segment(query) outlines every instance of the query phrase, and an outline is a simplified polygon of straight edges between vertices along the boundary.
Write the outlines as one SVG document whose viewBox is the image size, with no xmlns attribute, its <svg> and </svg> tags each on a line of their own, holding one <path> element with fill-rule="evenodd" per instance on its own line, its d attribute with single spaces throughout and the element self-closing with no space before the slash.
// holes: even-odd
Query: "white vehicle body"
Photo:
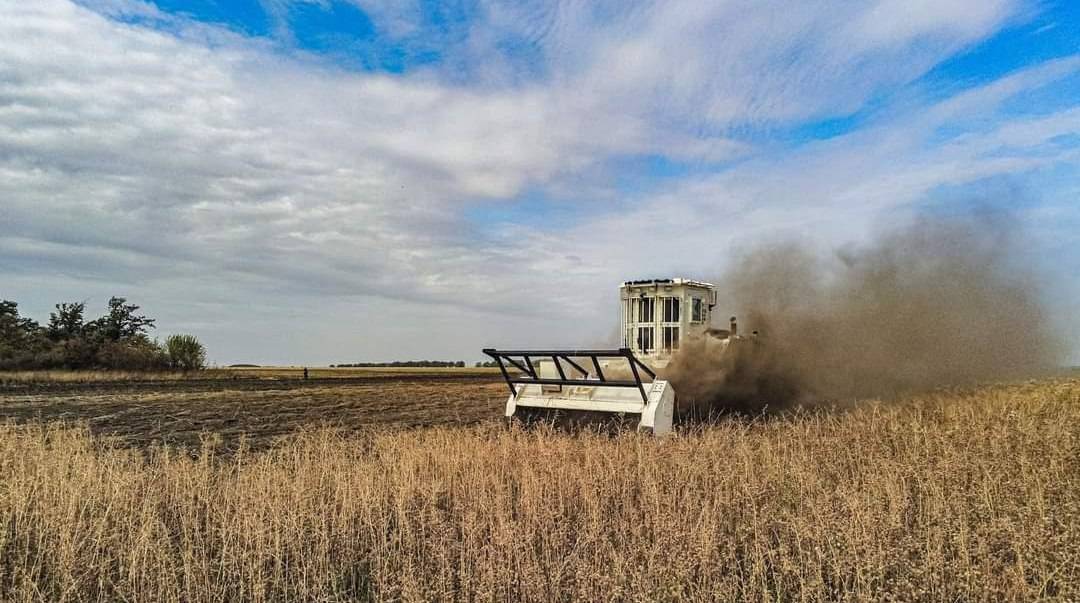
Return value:
<svg viewBox="0 0 1080 603">
<path fill-rule="evenodd" d="M 716 303 L 716 290 L 712 284 L 688 279 L 675 278 L 627 281 L 620 286 L 622 348 L 614 350 L 552 350 L 506 351 L 487 349 L 483 351 L 497 361 L 511 391 L 505 410 L 506 418 L 511 419 L 531 409 L 561 412 L 580 411 L 621 414 L 636 419 L 638 429 L 660 436 L 671 432 L 676 400 L 675 391 L 669 382 L 656 377 L 655 370 L 663 368 L 690 339 L 711 336 L 710 315 Z"/>
</svg>

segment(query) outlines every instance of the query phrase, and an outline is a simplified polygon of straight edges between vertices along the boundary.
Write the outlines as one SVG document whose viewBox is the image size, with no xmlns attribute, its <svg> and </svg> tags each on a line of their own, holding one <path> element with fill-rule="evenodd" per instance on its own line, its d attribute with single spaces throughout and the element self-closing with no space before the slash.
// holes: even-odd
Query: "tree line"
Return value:
<svg viewBox="0 0 1080 603">
<path fill-rule="evenodd" d="M 121 297 L 111 297 L 108 303 L 108 311 L 102 316 L 88 321 L 85 317 L 85 302 L 59 303 L 44 326 L 29 318 L 20 316 L 17 302 L 0 299 L 0 369 L 58 369 L 191 370 L 204 369 L 206 360 L 205 348 L 194 335 L 171 335 L 161 342 L 149 336 L 149 330 L 155 328 L 155 320 L 140 313 L 140 307 Z"/>
<path fill-rule="evenodd" d="M 367 362 L 348 363 L 332 365 L 330 367 L 351 368 L 399 367 L 418 368 L 450 368 L 457 367 L 462 368 L 466 366 L 464 361 L 442 361 L 416 360 L 414 361 Z"/>
</svg>

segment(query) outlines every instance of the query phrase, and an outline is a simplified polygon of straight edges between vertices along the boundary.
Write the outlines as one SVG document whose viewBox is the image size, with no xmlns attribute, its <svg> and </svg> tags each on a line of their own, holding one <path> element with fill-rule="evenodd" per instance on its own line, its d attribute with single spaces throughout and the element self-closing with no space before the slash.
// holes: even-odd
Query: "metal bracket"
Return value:
<svg viewBox="0 0 1080 603">
<path fill-rule="evenodd" d="M 610 350 L 500 350 L 488 348 L 481 351 L 495 360 L 513 396 L 518 396 L 517 384 L 623 387 L 637 388 L 644 403 L 648 404 L 648 398 L 639 369 L 652 380 L 656 379 L 655 372 L 634 356 L 630 348 L 622 348 Z M 602 358 L 622 358 L 626 360 L 635 380 L 609 380 L 604 374 L 599 361 Z M 541 378 L 533 365 L 532 358 L 551 358 L 555 365 L 560 378 Z M 588 379 L 588 373 L 574 358 L 590 358 L 595 371 L 596 379 Z M 562 362 L 582 374 L 581 378 L 569 378 Z M 508 371 L 507 364 L 519 370 L 519 374 L 513 375 Z"/>
</svg>

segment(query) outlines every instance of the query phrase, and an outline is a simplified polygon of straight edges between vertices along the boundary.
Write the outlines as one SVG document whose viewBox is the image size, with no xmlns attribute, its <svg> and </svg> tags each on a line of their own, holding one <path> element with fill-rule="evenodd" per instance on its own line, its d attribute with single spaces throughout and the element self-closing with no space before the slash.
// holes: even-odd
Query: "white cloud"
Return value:
<svg viewBox="0 0 1080 603">
<path fill-rule="evenodd" d="M 415 34 L 422 30 L 425 21 L 422 8 L 418 0 L 350 0 L 367 14 L 372 20 L 380 33 L 398 39 Z"/>
<path fill-rule="evenodd" d="M 1047 114 L 1007 117 L 1001 113 L 1004 103 L 1080 72 L 1080 60 L 1070 59 L 1037 66 L 932 105 L 915 107 L 845 136 L 754 158 L 718 174 L 683 179 L 668 190 L 646 196 L 632 211 L 581 222 L 561 240 L 538 238 L 526 239 L 533 248 L 526 254 L 533 257 L 604 257 L 604 274 L 623 275 L 664 272 L 713 277 L 723 271 L 728 251 L 764 240 L 794 237 L 807 238 L 829 246 L 863 237 L 882 217 L 904 211 L 940 188 L 961 186 L 990 178 L 1022 175 L 1056 166 L 1080 166 L 1080 148 L 1073 144 L 1055 142 L 1059 137 L 1080 134 L 1080 109 L 1071 107 Z M 610 287 L 611 283 L 597 283 L 592 274 L 582 281 Z M 1060 244 L 1060 232 L 1050 243 Z M 520 236 L 514 228 L 506 236 Z"/>
<path fill-rule="evenodd" d="M 493 24 L 538 46 L 547 58 L 552 79 L 580 94 L 606 99 L 622 111 L 640 109 L 671 124 L 728 128 L 852 112 L 881 90 L 912 81 L 953 52 L 982 39 L 1025 12 L 1027 3 L 1013 0 L 923 2 L 795 3 L 779 0 L 735 0 L 711 3 L 688 0 L 602 4 L 561 2 L 556 9 L 543 10 L 531 3 L 487 3 Z"/>
<path fill-rule="evenodd" d="M 963 43 L 978 39 L 997 28 L 1006 20 L 1017 13 L 1017 4 L 1008 0 L 987 0 L 983 2 L 970 2 L 963 0 L 881 0 L 868 4 L 868 9 L 846 27 L 843 38 L 845 42 L 858 41 L 865 47 L 877 48 L 903 46 L 920 39 L 924 40 L 938 38 L 948 44 Z"/>
<path fill-rule="evenodd" d="M 167 307 L 177 324 L 198 325 L 176 300 L 215 300 L 213 324 L 240 322 L 259 308 L 282 320 L 311 305 L 384 317 L 363 353 L 395 357 L 400 324 L 436 333 L 442 350 L 500 336 L 514 320 L 488 318 L 495 307 L 527 310 L 521 337 L 549 344 L 580 342 L 582 324 L 595 323 L 620 278 L 646 273 L 710 270 L 725 243 L 778 227 L 842 230 L 945 184 L 1076 159 L 1049 141 L 1077 127 L 1075 109 L 998 124 L 1000 102 L 1077 71 L 1075 58 L 1028 70 L 930 107 L 920 106 L 841 139 L 762 155 L 759 133 L 807 118 L 853 111 L 879 92 L 911 81 L 945 56 L 992 33 L 1024 8 L 1016 2 L 950 2 L 937 13 L 922 5 L 838 3 L 832 10 L 771 2 L 615 4 L 484 4 L 468 38 L 447 50 L 446 66 L 398 75 L 347 72 L 300 52 L 180 19 L 133 0 L 95 0 L 91 10 L 60 0 L 0 1 L 0 275 L 44 309 L 42 279 L 96 290 L 105 282 Z M 528 226 L 477 224 L 462 215 L 470 208 L 493 207 L 534 188 L 572 197 L 588 214 L 560 231 Z M 619 200 L 612 161 L 652 153 L 705 166 L 738 158 L 738 169 L 686 178 L 647 196 Z M 359 2 L 390 36 L 413 37 L 426 28 L 412 6 Z M 996 119 L 967 125 L 943 144 L 927 144 L 942 123 L 962 115 Z M 319 350 L 330 327 L 320 320 L 299 352 Z M 497 43 L 512 37 L 532 51 L 498 56 Z M 344 340 L 318 358 L 349 349 Z M 447 71 L 468 62 L 468 77 Z M 288 14 L 288 2 L 274 0 L 280 15 Z M 822 214 L 845 216 L 824 226 Z"/>
</svg>

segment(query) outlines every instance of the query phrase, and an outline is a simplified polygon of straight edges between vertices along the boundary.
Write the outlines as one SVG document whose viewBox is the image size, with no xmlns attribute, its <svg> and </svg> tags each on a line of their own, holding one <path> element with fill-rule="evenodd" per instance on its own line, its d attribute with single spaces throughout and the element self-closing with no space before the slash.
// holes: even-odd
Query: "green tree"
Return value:
<svg viewBox="0 0 1080 603">
<path fill-rule="evenodd" d="M 175 369 L 188 370 L 198 370 L 205 367 L 206 354 L 204 347 L 194 335 L 177 334 L 167 337 L 165 344 L 165 348 L 169 361 L 170 366 Z"/>
<path fill-rule="evenodd" d="M 42 357 L 49 347 L 49 343 L 37 322 L 19 315 L 17 302 L 0 299 L 0 368 L 35 368 L 44 361 Z"/>
<path fill-rule="evenodd" d="M 154 328 L 155 320 L 136 313 L 141 308 L 134 304 L 127 304 L 126 298 L 118 297 L 111 297 L 108 303 L 109 310 L 106 315 L 90 323 L 88 327 L 105 340 L 114 342 L 146 335 L 149 329 Z"/>
<path fill-rule="evenodd" d="M 51 313 L 46 332 L 48 338 L 52 343 L 52 348 L 47 365 L 54 367 L 62 367 L 72 369 L 89 368 L 94 366 L 101 342 L 92 336 L 92 330 L 88 329 L 84 319 L 85 302 L 56 303 L 56 311 Z"/>
<path fill-rule="evenodd" d="M 47 333 L 50 340 L 55 341 L 61 341 L 83 336 L 85 328 L 84 316 L 85 308 L 85 302 L 55 304 L 56 312 L 50 313 L 50 319 L 47 328 Z"/>
</svg>

